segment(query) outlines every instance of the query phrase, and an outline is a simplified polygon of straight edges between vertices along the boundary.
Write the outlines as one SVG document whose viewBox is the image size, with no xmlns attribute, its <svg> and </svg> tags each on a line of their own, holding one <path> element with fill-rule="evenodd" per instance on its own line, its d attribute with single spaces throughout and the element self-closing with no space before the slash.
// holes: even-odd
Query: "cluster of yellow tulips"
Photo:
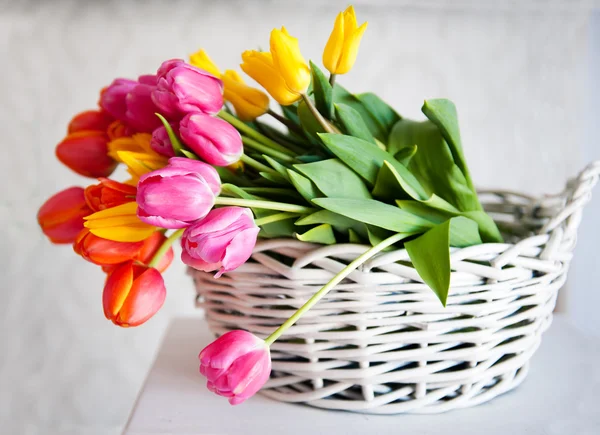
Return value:
<svg viewBox="0 0 600 435">
<path fill-rule="evenodd" d="M 286 28 L 273 29 L 270 36 L 270 51 L 246 50 L 242 55 L 241 69 L 249 76 L 257 82 L 282 106 L 289 106 L 304 97 L 311 83 L 311 71 L 300 50 L 298 40 L 289 34 Z M 264 92 L 245 84 L 241 76 L 234 70 L 226 70 L 223 74 L 203 49 L 190 56 L 190 64 L 209 72 L 222 80 L 224 85 L 224 99 L 234 107 L 237 117 L 244 121 L 252 121 L 269 111 L 269 98 Z M 366 22 L 358 26 L 354 9 L 351 5 L 336 17 L 335 24 L 324 50 L 322 60 L 325 67 L 330 73 L 330 82 L 334 82 L 335 76 L 348 73 L 354 65 L 362 37 L 367 26 Z"/>
</svg>

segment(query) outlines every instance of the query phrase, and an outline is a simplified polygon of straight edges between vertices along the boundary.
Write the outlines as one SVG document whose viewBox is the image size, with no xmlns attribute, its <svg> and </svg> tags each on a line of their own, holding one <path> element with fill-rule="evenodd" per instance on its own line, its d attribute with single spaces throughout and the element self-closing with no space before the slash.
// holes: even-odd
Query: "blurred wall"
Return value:
<svg viewBox="0 0 600 435">
<path fill-rule="evenodd" d="M 203 46 L 221 67 L 236 67 L 242 50 L 267 46 L 270 28 L 284 24 L 299 40 L 305 56 L 318 62 L 336 13 L 346 6 L 346 1 L 145 1 L 0 1 L 0 116 L 2 157 L 0 163 L 2 201 L 0 206 L 2 287 L 0 306 L 0 427 L 9 428 L 6 433 L 57 433 L 92 434 L 117 433 L 124 423 L 171 316 L 193 314 L 193 289 L 182 264 L 175 264 L 166 274 L 169 297 L 162 311 L 144 326 L 128 330 L 116 328 L 104 319 L 101 308 L 102 272 L 76 257 L 69 247 L 53 247 L 42 237 L 35 221 L 36 208 L 50 195 L 66 186 L 90 183 L 61 166 L 53 157 L 54 146 L 62 137 L 71 115 L 95 105 L 99 89 L 117 76 L 132 77 L 155 70 L 163 59 L 185 56 Z M 423 98 L 448 97 L 457 103 L 467 157 L 477 185 L 538 193 L 559 191 L 567 178 L 579 170 L 583 160 L 581 144 L 588 48 L 588 9 L 583 2 L 390 1 L 355 1 L 359 20 L 370 21 L 354 71 L 339 81 L 354 91 L 370 90 L 380 94 L 404 116 L 419 118 Z M 192 359 L 199 349 L 189 349 Z"/>
</svg>

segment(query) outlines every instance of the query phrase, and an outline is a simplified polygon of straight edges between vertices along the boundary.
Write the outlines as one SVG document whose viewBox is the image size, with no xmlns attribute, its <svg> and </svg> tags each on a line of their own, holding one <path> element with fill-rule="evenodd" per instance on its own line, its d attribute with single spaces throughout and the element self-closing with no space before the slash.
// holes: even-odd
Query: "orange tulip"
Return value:
<svg viewBox="0 0 600 435">
<path fill-rule="evenodd" d="M 137 193 L 137 187 L 129 185 L 105 178 L 99 178 L 100 183 L 96 185 L 92 185 L 87 187 L 84 192 L 85 198 L 90 208 L 94 211 L 99 211 L 118 206 L 125 203 L 134 201 Z"/>
<path fill-rule="evenodd" d="M 134 261 L 128 261 L 114 269 L 107 278 L 103 293 L 103 307 L 106 318 L 119 326 L 126 327 L 137 326 L 143 323 L 153 316 L 162 306 L 166 297 L 166 290 L 162 276 L 158 270 L 144 266 L 134 265 Z"/>
<path fill-rule="evenodd" d="M 108 113 L 98 110 L 88 110 L 80 113 L 73 117 L 68 126 L 68 132 L 69 134 L 82 131 L 97 131 L 106 132 L 108 127 L 115 120 Z"/>
<path fill-rule="evenodd" d="M 109 176 L 116 168 L 117 162 L 108 155 L 108 149 L 107 145 L 108 139 L 105 132 L 101 131 L 86 130 L 71 133 L 58 144 L 56 148 L 56 155 L 59 161 L 77 173 L 81 175 L 94 178 L 105 177 Z"/>
<path fill-rule="evenodd" d="M 78 235 L 73 246 L 74 251 L 88 261 L 101 266 L 114 265 L 128 261 L 137 257 L 145 242 L 118 242 L 101 238 L 93 234 L 85 227 Z"/>
<path fill-rule="evenodd" d="M 37 215 L 38 222 L 41 227 L 44 234 L 49 238 L 51 242 L 57 244 L 70 243 L 74 242 L 78 234 L 84 227 L 84 217 L 92 213 L 92 211 L 86 203 L 84 196 L 84 189 L 80 187 L 71 187 L 56 194 L 47 200 L 40 208 Z"/>
</svg>

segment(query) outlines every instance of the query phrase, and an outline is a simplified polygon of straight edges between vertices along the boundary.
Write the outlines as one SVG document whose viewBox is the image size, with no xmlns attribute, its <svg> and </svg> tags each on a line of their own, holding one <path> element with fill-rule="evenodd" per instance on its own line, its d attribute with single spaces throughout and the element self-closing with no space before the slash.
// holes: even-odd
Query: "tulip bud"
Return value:
<svg viewBox="0 0 600 435">
<path fill-rule="evenodd" d="M 138 82 L 134 80 L 120 78 L 114 80 L 109 86 L 102 91 L 99 104 L 107 112 L 115 118 L 122 121 L 126 121 L 127 104 L 126 99 L 127 95 L 134 87 L 138 85 Z"/>
<path fill-rule="evenodd" d="M 354 64 L 356 59 L 361 39 L 367 26 L 366 22 L 358 28 L 354 9 L 351 5 L 342 13 L 338 14 L 331 34 L 325 48 L 323 55 L 323 65 L 333 74 L 344 74 L 350 71 Z"/>
<path fill-rule="evenodd" d="M 129 261 L 117 267 L 108 275 L 103 292 L 103 305 L 105 316 L 115 324 L 124 327 L 138 326 L 146 321 L 156 313 L 162 306 L 166 297 L 166 290 L 162 276 L 156 269 L 138 265 L 134 265 L 133 261 Z"/>
<path fill-rule="evenodd" d="M 168 157 L 174 157 L 175 153 L 173 147 L 166 129 L 164 126 L 160 126 L 153 131 L 150 145 L 153 150 L 159 154 Z M 175 134 L 178 135 L 178 124 L 170 124 Z"/>
<path fill-rule="evenodd" d="M 239 160 L 243 152 L 243 146 L 240 134 L 231 124 L 219 118 L 213 117 L 196 112 L 197 113 L 190 113 L 181 120 L 179 127 L 181 139 L 190 149 L 208 163 L 217 166 L 227 166 Z"/>
<path fill-rule="evenodd" d="M 227 272 L 235 269 L 247 261 L 251 254 L 256 243 L 258 233 L 260 229 L 254 222 L 251 211 L 247 208 L 233 207 L 224 207 L 213 210 L 203 219 L 189 226 L 182 235 L 182 261 L 192 267 L 206 272 L 217 271 L 216 278 Z"/>
<path fill-rule="evenodd" d="M 129 185 L 105 178 L 99 178 L 100 184 L 88 186 L 85 190 L 84 195 L 88 206 L 94 211 L 99 211 L 114 207 L 129 202 L 135 201 L 135 197 L 137 193 L 137 187 Z"/>
<path fill-rule="evenodd" d="M 74 251 L 88 261 L 101 266 L 114 265 L 134 259 L 139 253 L 143 246 L 143 242 L 120 242 L 104 239 L 94 235 L 85 227 L 78 235 L 73 247 Z"/>
<path fill-rule="evenodd" d="M 68 126 L 68 133 L 71 133 L 88 130 L 105 132 L 109 126 L 114 120 L 108 113 L 100 110 L 88 110 L 80 113 L 73 117 Z"/>
<path fill-rule="evenodd" d="M 204 348 L 199 354 L 200 366 L 199 372 L 207 378 L 207 388 L 213 392 L 229 399 L 229 404 L 236 405 L 241 403 L 258 392 L 269 378 L 271 367 L 270 350 L 264 340 L 260 339 L 249 332 L 241 330 L 235 330 L 226 333 Z"/>
<path fill-rule="evenodd" d="M 243 63 L 241 65 L 242 70 L 264 87 L 272 97 L 282 105 L 289 105 L 299 100 L 309 87 L 311 80 L 310 70 L 300 52 L 297 39 L 289 35 L 283 26 L 282 29 L 272 29 L 270 41 L 270 52 L 247 51 L 242 54 Z"/>
<path fill-rule="evenodd" d="M 115 170 L 117 163 L 107 155 L 108 151 L 107 144 L 107 138 L 104 132 L 94 131 L 82 131 L 70 134 L 57 145 L 56 150 L 56 155 L 58 160 L 75 172 L 81 175 L 94 178 L 107 177 Z"/>
<path fill-rule="evenodd" d="M 168 116 L 175 118 L 183 116 L 189 112 L 200 112 L 213 115 L 221 110 L 223 103 L 223 86 L 221 81 L 207 72 L 185 63 L 172 60 L 164 62 L 159 71 L 158 87 L 153 91 L 152 96 L 154 102 L 159 109 Z"/>
<path fill-rule="evenodd" d="M 40 208 L 37 215 L 37 220 L 44 234 L 49 238 L 51 242 L 56 244 L 73 243 L 79 233 L 84 227 L 84 217 L 92 213 L 86 203 L 84 196 L 84 189 L 80 187 L 71 187 L 56 194 L 47 200 Z"/>
<path fill-rule="evenodd" d="M 220 191 L 220 179 L 215 169 L 206 163 L 190 159 L 173 157 L 169 160 L 169 164 L 164 168 L 145 174 L 140 178 L 136 200 L 139 207 L 137 212 L 140 219 L 149 224 L 164 228 L 176 229 L 186 227 L 193 222 L 205 216 L 214 205 L 215 197 Z"/>
</svg>

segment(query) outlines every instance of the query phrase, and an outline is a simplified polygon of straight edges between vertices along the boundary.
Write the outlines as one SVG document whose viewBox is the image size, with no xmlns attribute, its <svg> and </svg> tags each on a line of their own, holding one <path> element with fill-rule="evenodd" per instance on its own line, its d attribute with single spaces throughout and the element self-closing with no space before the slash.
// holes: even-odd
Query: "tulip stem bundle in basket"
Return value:
<svg viewBox="0 0 600 435">
<path fill-rule="evenodd" d="M 454 103 L 443 99 L 427 100 L 422 107 L 425 121 L 407 120 L 373 93 L 354 94 L 342 87 L 335 78 L 352 70 L 367 23 L 358 26 L 352 6 L 338 15 L 322 56 L 328 75 L 302 56 L 297 40 L 284 28 L 272 30 L 269 51 L 245 51 L 240 68 L 267 91 L 248 86 L 236 70 L 221 71 L 201 49 L 186 62 L 178 59 L 164 61 L 155 74 L 141 75 L 137 80 L 117 79 L 100 92 L 99 108 L 75 115 L 56 151 L 57 158 L 76 173 L 99 180 L 87 188 L 71 187 L 50 198 L 39 210 L 38 221 L 51 242 L 72 244 L 76 254 L 103 268 L 107 275 L 102 297 L 104 315 L 115 324 L 124 327 L 142 325 L 160 309 L 167 294 L 161 274 L 173 260 L 172 244 L 181 239 L 182 261 L 189 266 L 210 328 L 220 337 L 200 352 L 200 369 L 209 389 L 237 405 L 259 391 L 278 400 L 308 403 L 318 407 L 376 413 L 437 412 L 481 403 L 519 384 L 550 320 L 558 289 L 564 283 L 581 211 L 600 172 L 599 164 L 591 165 L 560 194 L 539 199 L 511 192 L 488 192 L 478 197 L 465 159 Z M 119 164 L 125 165 L 129 178 L 119 181 L 108 178 Z"/>
</svg>

